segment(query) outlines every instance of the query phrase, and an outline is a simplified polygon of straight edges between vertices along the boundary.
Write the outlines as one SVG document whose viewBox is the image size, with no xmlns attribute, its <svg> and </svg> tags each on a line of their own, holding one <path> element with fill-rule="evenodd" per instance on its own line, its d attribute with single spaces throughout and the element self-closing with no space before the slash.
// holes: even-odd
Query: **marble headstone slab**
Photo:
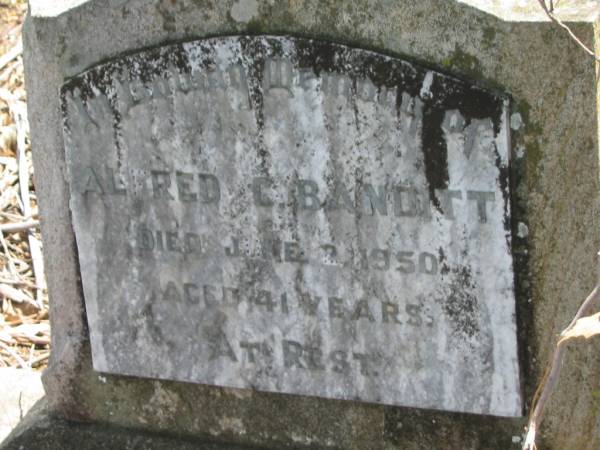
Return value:
<svg viewBox="0 0 600 450">
<path fill-rule="evenodd" d="M 381 54 L 318 41 L 281 37 L 222 37 L 156 48 L 109 61 L 66 82 L 61 93 L 73 224 L 77 242 L 95 369 L 102 372 L 341 399 L 504 416 L 521 416 L 509 215 L 507 102 L 503 98 L 465 82 Z"/>
</svg>

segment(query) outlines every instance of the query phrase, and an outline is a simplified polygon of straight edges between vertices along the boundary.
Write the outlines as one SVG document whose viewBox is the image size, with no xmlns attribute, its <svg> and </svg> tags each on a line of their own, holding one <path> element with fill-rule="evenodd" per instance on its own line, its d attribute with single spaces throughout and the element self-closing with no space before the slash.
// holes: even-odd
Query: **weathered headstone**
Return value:
<svg viewBox="0 0 600 450">
<path fill-rule="evenodd" d="M 77 448 L 82 444 L 131 449 L 157 431 L 175 438 L 155 438 L 155 448 L 189 448 L 199 441 L 217 441 L 225 448 L 246 445 L 286 448 L 411 449 L 518 448 L 526 411 L 547 358 L 546 346 L 568 322 L 595 279 L 593 254 L 600 245 L 600 230 L 593 221 L 598 212 L 596 80 L 592 62 L 551 23 L 507 23 L 457 2 L 307 1 L 78 0 L 55 2 L 33 0 L 23 36 L 35 173 L 52 311 L 52 357 L 44 381 L 50 414 L 97 424 L 92 428 L 73 427 L 72 433 L 52 433 L 51 419 L 24 426 L 7 448 Z M 593 393 L 599 389 L 600 352 L 593 346 L 574 351 L 549 409 L 544 448 L 594 449 L 600 445 L 596 432 L 572 434 L 573 421 L 583 430 L 597 430 Z M 585 42 L 593 40 L 589 23 L 575 29 Z"/>
<path fill-rule="evenodd" d="M 517 356 L 509 210 L 507 100 L 462 81 L 375 53 L 318 41 L 288 38 L 242 36 L 208 39 L 151 50 L 103 64 L 69 81 L 62 90 L 69 186 L 95 369 L 104 372 L 437 409 L 501 415 L 521 415 Z"/>
</svg>

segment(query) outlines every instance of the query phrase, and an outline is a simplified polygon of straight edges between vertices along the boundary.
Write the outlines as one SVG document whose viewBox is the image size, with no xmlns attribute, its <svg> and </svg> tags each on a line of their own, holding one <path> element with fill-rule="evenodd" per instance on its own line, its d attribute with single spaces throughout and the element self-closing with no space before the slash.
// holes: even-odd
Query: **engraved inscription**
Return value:
<svg viewBox="0 0 600 450">
<path fill-rule="evenodd" d="M 503 416 L 521 415 L 509 222 L 507 102 L 503 98 L 457 79 L 373 52 L 304 39 L 242 36 L 210 39 L 149 50 L 107 62 L 68 81 L 61 91 L 69 188 L 95 369 L 112 373 L 324 397 Z"/>
</svg>

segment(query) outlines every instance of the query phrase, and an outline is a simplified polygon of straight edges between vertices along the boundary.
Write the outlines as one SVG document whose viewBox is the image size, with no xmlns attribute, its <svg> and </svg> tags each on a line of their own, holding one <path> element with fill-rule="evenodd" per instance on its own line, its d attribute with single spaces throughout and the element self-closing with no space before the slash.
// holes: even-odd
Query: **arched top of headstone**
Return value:
<svg viewBox="0 0 600 450">
<path fill-rule="evenodd" d="M 447 187 L 447 149 L 443 123 L 445 111 L 456 111 L 461 117 L 461 126 L 469 125 L 473 120 L 491 122 L 494 136 L 499 133 L 506 100 L 500 94 L 484 89 L 478 85 L 423 67 L 408 61 L 375 52 L 319 40 L 274 36 L 234 36 L 208 39 L 166 46 L 143 51 L 118 58 L 95 67 L 68 81 L 63 88 L 63 98 L 70 98 L 74 95 L 85 103 L 88 98 L 105 97 L 116 121 L 124 111 L 139 103 L 171 95 L 177 90 L 184 92 L 196 89 L 215 92 L 237 92 L 242 94 L 240 107 L 252 109 L 261 118 L 265 92 L 275 89 L 286 89 L 292 98 L 295 89 L 303 89 L 315 82 L 314 88 L 326 96 L 345 96 L 348 100 L 387 105 L 396 109 L 397 114 L 418 106 L 424 115 L 423 128 L 421 134 L 425 173 L 428 179 L 431 200 L 438 206 L 435 190 Z M 136 92 L 127 95 L 128 89 Z"/>
</svg>

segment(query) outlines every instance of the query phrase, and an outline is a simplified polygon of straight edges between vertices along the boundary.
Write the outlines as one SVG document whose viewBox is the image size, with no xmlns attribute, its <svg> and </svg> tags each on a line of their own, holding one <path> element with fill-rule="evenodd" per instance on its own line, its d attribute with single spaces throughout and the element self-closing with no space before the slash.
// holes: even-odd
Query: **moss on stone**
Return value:
<svg viewBox="0 0 600 450">
<path fill-rule="evenodd" d="M 483 27 L 483 45 L 489 48 L 493 45 L 496 38 L 496 36 L 497 32 L 495 28 L 487 26 L 489 27 Z"/>
<path fill-rule="evenodd" d="M 460 442 L 463 449 L 470 448 L 481 450 L 501 450 L 520 449 L 520 435 L 524 425 L 524 419 L 512 419 L 493 417 L 486 417 L 469 414 L 461 414 L 431 411 L 411 411 L 398 408 L 386 410 L 384 436 L 391 448 L 401 448 L 405 450 L 425 450 L 440 448 L 440 442 Z"/>
<path fill-rule="evenodd" d="M 456 44 L 454 51 L 448 57 L 444 59 L 442 63 L 445 68 L 452 69 L 457 69 L 462 72 L 471 75 L 475 78 L 483 77 L 483 71 L 482 66 L 478 58 L 464 51 Z"/>
</svg>

